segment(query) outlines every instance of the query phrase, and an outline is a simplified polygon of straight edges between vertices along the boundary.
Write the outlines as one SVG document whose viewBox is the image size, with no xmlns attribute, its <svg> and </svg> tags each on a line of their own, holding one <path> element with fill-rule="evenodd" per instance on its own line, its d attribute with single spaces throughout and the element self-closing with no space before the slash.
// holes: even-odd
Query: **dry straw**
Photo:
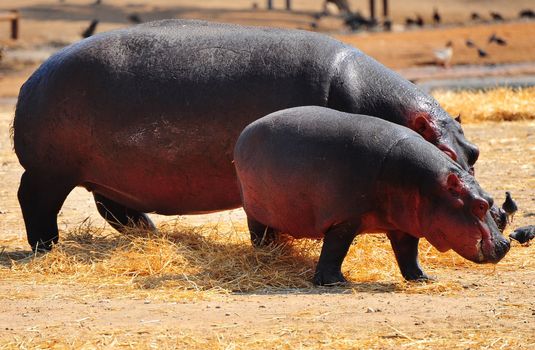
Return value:
<svg viewBox="0 0 535 350">
<path fill-rule="evenodd" d="M 214 293 L 259 292 L 313 288 L 311 281 L 322 241 L 285 239 L 281 244 L 255 250 L 251 245 L 245 224 L 214 223 L 195 227 L 185 225 L 178 221 L 171 225 L 163 225 L 158 232 L 134 231 L 124 235 L 85 224 L 65 234 L 61 241 L 50 254 L 38 255 L 13 252 L 1 254 L 0 260 L 11 268 L 0 270 L 0 277 L 10 280 L 38 279 L 42 282 L 50 283 L 91 284 L 98 290 L 116 297 L 125 297 L 130 293 L 139 296 L 151 291 L 159 291 L 152 297 L 165 299 L 204 298 Z M 404 290 L 408 292 L 440 293 L 458 291 L 461 287 L 457 282 L 438 282 L 423 284 L 414 284 L 403 282 L 387 238 L 383 235 L 361 235 L 355 240 L 344 263 L 344 273 L 352 283 L 346 288 L 358 291 L 385 291 Z M 440 254 L 426 242 L 421 242 L 421 261 L 431 271 L 444 266 L 453 267 L 465 267 L 472 264 L 453 253 Z"/>
<path fill-rule="evenodd" d="M 297 327 L 287 327 L 283 329 L 249 334 L 240 332 L 240 335 L 216 334 L 179 334 L 162 331 L 155 334 L 132 332 L 111 329 L 105 332 L 85 332 L 82 337 L 57 337 L 53 335 L 39 336 L 21 336 L 8 343 L 4 343 L 1 349 L 93 349 L 97 348 L 176 349 L 203 350 L 207 349 L 228 350 L 271 349 L 279 350 L 306 349 L 338 349 L 342 350 L 365 349 L 522 349 L 531 349 L 533 344 L 511 333 L 501 333 L 495 329 L 468 328 L 463 330 L 439 329 L 421 332 L 412 337 L 386 323 L 378 332 L 357 332 L 353 329 L 330 329 L 310 331 Z"/>
<path fill-rule="evenodd" d="M 433 95 L 438 100 L 442 107 L 452 115 L 461 115 L 463 123 L 470 123 L 490 121 L 500 121 L 531 120 L 535 119 L 535 87 L 530 87 L 521 89 L 507 88 L 504 87 L 486 90 L 441 91 L 436 91 Z"/>
</svg>

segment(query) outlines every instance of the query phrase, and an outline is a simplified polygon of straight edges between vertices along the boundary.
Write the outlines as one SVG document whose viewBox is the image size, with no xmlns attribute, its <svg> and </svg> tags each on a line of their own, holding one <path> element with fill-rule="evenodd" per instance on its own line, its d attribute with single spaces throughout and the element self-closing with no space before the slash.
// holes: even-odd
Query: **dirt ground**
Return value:
<svg viewBox="0 0 535 350">
<path fill-rule="evenodd" d="M 22 16 L 20 27 L 20 39 L 16 41 L 9 40 L 9 23 L 0 21 L 0 47 L 5 45 L 4 58 L 0 63 L 0 97 L 16 96 L 19 87 L 43 59 L 59 48 L 80 39 L 80 34 L 92 19 L 100 19 L 96 33 L 132 25 L 128 20 L 129 15 L 136 14 L 144 21 L 171 18 L 202 19 L 250 25 L 262 25 L 311 30 L 314 22 L 317 31 L 328 33 L 341 40 L 357 47 L 389 67 L 400 70 L 409 79 L 424 78 L 430 74 L 414 73 L 412 68 L 435 66 L 433 50 L 443 48 L 448 41 L 453 41 L 453 50 L 452 66 L 481 65 L 495 67 L 494 73 L 501 75 L 518 75 L 535 74 L 535 47 L 531 39 L 535 36 L 535 21 L 519 20 L 519 10 L 531 8 L 533 1 L 525 0 L 502 1 L 498 0 L 468 2 L 461 0 L 443 1 L 437 0 L 419 1 L 415 0 L 391 1 L 391 15 L 394 25 L 394 32 L 368 32 L 350 33 L 339 16 L 329 16 L 316 20 L 313 16 L 322 10 L 322 0 L 293 0 L 294 12 L 283 11 L 284 1 L 275 1 L 276 11 L 266 11 L 264 1 L 239 0 L 235 1 L 152 0 L 146 1 L 104 0 L 101 5 L 93 6 L 93 0 L 20 0 L 15 4 Z M 423 15 L 426 24 L 423 29 L 404 27 L 405 17 L 413 17 L 417 14 Z M 368 15 L 368 0 L 350 0 L 351 8 Z M 488 53 L 487 57 L 479 58 L 476 49 L 466 47 L 465 42 L 469 38 Z M 508 42 L 506 46 L 490 45 L 487 39 L 494 33 Z M 432 11 L 436 6 L 441 12 L 442 24 L 438 26 L 431 24 Z M 452 70 L 439 69 L 429 77 L 457 77 Z M 497 11 L 504 16 L 505 22 L 493 22 L 489 20 L 489 11 Z M 12 2 L 0 2 L 0 11 L 6 11 L 16 7 Z M 473 21 L 469 19 L 470 13 L 476 11 L 482 16 L 482 20 Z M 523 64 L 510 67 L 503 71 L 498 64 Z M 461 73 L 476 76 L 489 73 L 468 72 Z M 254 2 L 259 6 L 253 10 Z"/>
<path fill-rule="evenodd" d="M 22 169 L 12 151 L 9 128 L 19 87 L 40 60 L 21 58 L 0 64 L 0 238 L 0 348 L 90 348 L 133 347 L 138 348 L 241 349 L 392 348 L 535 349 L 535 262 L 533 246 L 524 247 L 514 243 L 510 253 L 496 266 L 477 266 L 473 264 L 433 264 L 424 258 L 425 267 L 438 281 L 435 289 L 404 287 L 398 272 L 394 270 L 383 279 L 355 283 L 347 288 L 275 288 L 248 293 L 222 292 L 198 292 L 192 300 L 172 297 L 166 288 L 117 293 L 123 286 L 48 280 L 44 283 L 37 272 L 27 275 L 12 272 L 12 257 L 26 255 L 28 250 L 16 193 Z M 534 22 L 470 23 L 454 26 L 476 9 L 486 16 L 491 8 L 513 19 L 521 8 L 529 8 L 530 1 L 499 1 L 477 2 L 408 0 L 403 7 L 393 7 L 394 20 L 401 23 L 404 17 L 419 12 L 429 17 L 434 5 L 444 10 L 447 26 L 391 33 L 337 34 L 338 38 L 357 46 L 391 67 L 404 68 L 426 65 L 432 60 L 431 49 L 453 39 L 455 48 L 454 64 L 484 64 L 530 62 L 535 59 Z M 99 32 L 127 25 L 126 15 L 135 12 L 148 20 L 163 17 L 204 18 L 250 24 L 274 25 L 309 29 L 313 13 L 322 9 L 319 1 L 294 1 L 296 13 L 268 12 L 262 9 L 252 10 L 252 1 L 226 2 L 215 0 L 201 2 L 103 0 L 103 5 L 90 7 L 91 1 L 53 1 L 19 0 L 16 5 L 23 11 L 20 42 L 7 41 L 7 23 L 0 23 L 0 41 L 10 49 L 20 50 L 59 46 L 78 40 L 78 34 L 95 15 L 103 19 Z M 469 124 L 464 126 L 466 136 L 480 147 L 481 155 L 476 168 L 477 180 L 500 204 L 506 190 L 511 190 L 520 206 L 513 228 L 535 223 L 535 121 Z M 68 198 L 59 216 L 60 231 L 72 230 L 89 217 L 95 227 L 106 227 L 94 208 L 92 196 L 84 190 L 76 189 Z M 211 223 L 245 225 L 243 211 L 183 217 L 182 221 L 191 226 Z M 468 37 L 489 48 L 489 58 L 481 60 L 461 43 Z M 510 42 L 506 48 L 489 46 L 485 40 L 494 31 Z M 326 30 L 336 29 L 340 21 L 332 19 L 318 25 Z M 157 223 L 162 224 L 175 218 L 154 216 Z M 352 6 L 364 9 L 364 1 L 353 1 Z M 0 9 L 10 9 L 13 5 L 1 2 Z M 528 68 L 517 74 L 534 73 Z M 438 256 L 447 260 L 451 254 Z"/>
<path fill-rule="evenodd" d="M 444 290 L 422 291 L 400 290 L 400 274 L 394 270 L 383 280 L 357 283 L 346 289 L 302 288 L 279 288 L 249 293 L 202 293 L 192 300 L 169 296 L 169 290 L 158 288 L 140 293 L 108 294 L 109 285 L 70 283 L 63 278 L 58 282 L 40 282 L 39 271 L 21 279 L 20 274 L 8 272 L 12 263 L 2 258 L 0 293 L 0 343 L 8 348 L 63 346 L 67 347 L 124 345 L 146 348 L 150 347 L 213 348 L 308 348 L 397 348 L 402 345 L 411 348 L 510 348 L 527 349 L 535 347 L 535 261 L 532 248 L 513 244 L 511 252 L 498 266 L 455 265 L 427 268 L 441 283 L 446 283 Z M 476 169 L 479 181 L 500 203 L 505 190 L 512 190 L 521 208 L 512 227 L 532 224 L 535 213 L 535 121 L 518 122 L 474 124 L 465 126 L 466 136 L 480 146 L 482 154 Z M 27 251 L 22 220 L 16 199 L 16 190 L 22 170 L 6 141 L 12 113 L 3 111 L 0 115 L 0 156 L 2 183 L 0 191 L 0 248 L 6 256 L 23 256 Z M 69 197 L 62 210 L 59 220 L 62 230 L 72 229 L 89 216 L 95 226 L 104 226 L 94 207 L 91 196 L 84 190 L 77 189 Z M 184 217 L 185 222 L 192 226 L 210 222 L 245 224 L 243 211 L 236 210 L 211 215 Z M 157 216 L 156 221 L 161 223 L 171 219 Z"/>
</svg>

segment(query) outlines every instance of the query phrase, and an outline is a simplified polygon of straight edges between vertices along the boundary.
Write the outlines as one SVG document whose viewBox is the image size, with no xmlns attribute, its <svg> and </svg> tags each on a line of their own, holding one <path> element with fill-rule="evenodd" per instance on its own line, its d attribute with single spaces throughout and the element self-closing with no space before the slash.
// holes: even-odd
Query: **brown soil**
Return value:
<svg viewBox="0 0 535 350">
<path fill-rule="evenodd" d="M 434 268 L 430 271 L 439 281 L 463 287 L 430 292 L 398 289 L 399 273 L 395 270 L 385 281 L 356 283 L 351 289 L 277 289 L 258 294 L 208 294 L 200 299 L 176 299 L 158 288 L 146 291 L 142 297 L 97 291 L 105 285 L 89 283 L 41 282 L 38 275 L 10 276 L 9 270 L 2 271 L 4 282 L 0 287 L 0 330 L 0 342 L 13 347 L 63 345 L 78 347 L 83 345 L 108 346 L 113 343 L 143 347 L 154 345 L 190 348 L 225 348 L 230 345 L 242 349 L 259 347 L 290 348 L 317 348 L 323 346 L 381 348 L 405 345 L 416 347 L 478 348 L 483 346 L 498 347 L 532 348 L 535 341 L 533 315 L 535 311 L 535 260 L 532 256 L 532 248 L 513 244 L 512 252 L 494 269 L 474 269 L 453 264 Z M 521 208 L 515 219 L 514 227 L 532 223 L 535 212 L 534 184 L 535 158 L 535 122 L 516 122 L 475 124 L 465 126 L 467 136 L 481 147 L 482 154 L 476 170 L 480 183 L 500 202 L 505 190 L 512 190 Z M 12 113 L 4 112 L 0 114 L 1 129 L 0 170 L 4 184 L 0 190 L 0 228 L 3 233 L 0 242 L 4 254 L 27 250 L 22 220 L 15 193 L 22 170 L 6 141 Z M 101 227 L 103 223 L 94 208 L 90 194 L 77 188 L 68 198 L 59 217 L 62 229 L 71 229 L 90 216 L 94 226 Z M 240 211 L 182 218 L 191 225 L 211 222 L 244 224 L 244 214 Z M 156 216 L 156 221 L 162 223 L 170 218 Z M 9 269 L 9 263 L 0 269 Z"/>
<path fill-rule="evenodd" d="M 341 40 L 357 47 L 391 68 L 397 69 L 435 65 L 433 50 L 443 48 L 447 41 L 452 41 L 454 45 L 452 65 L 532 62 L 535 56 L 535 46 L 531 43 L 535 33 L 535 21 L 518 20 L 518 13 L 521 9 L 530 8 L 531 2 L 527 0 L 474 2 L 469 4 L 462 0 L 427 2 L 412 0 L 391 3 L 391 12 L 394 22 L 394 32 L 388 33 L 381 32 L 348 34 L 341 18 L 335 16 L 325 17 L 317 21 L 312 16 L 322 9 L 322 1 L 293 1 L 295 11 L 288 12 L 281 9 L 284 4 L 275 1 L 276 11 L 266 11 L 264 1 L 257 1 L 258 9 L 251 9 L 255 1 L 241 0 L 231 2 L 216 0 L 199 2 L 194 0 L 172 1 L 155 0 L 134 2 L 119 0 L 105 0 L 102 5 L 92 7 L 93 0 L 38 1 L 32 0 L 23 0 L 16 3 L 22 14 L 20 41 L 9 41 L 9 24 L 0 22 L 0 42 L 9 48 L 35 50 L 45 47 L 59 47 L 80 40 L 80 34 L 94 17 L 100 20 L 96 33 L 131 25 L 126 17 L 135 12 L 145 21 L 167 18 L 193 18 L 252 25 L 262 25 L 311 30 L 311 23 L 316 22 L 318 31 L 326 32 Z M 0 61 L 0 96 L 16 96 L 20 86 L 39 63 L 28 60 L 8 60 Z M 426 23 L 430 23 L 433 7 L 438 7 L 442 14 L 443 24 L 439 26 L 428 24 L 422 29 L 404 28 L 404 18 L 419 13 L 423 15 Z M 469 38 L 486 51 L 489 57 L 479 58 L 475 49 L 466 47 L 464 41 Z M 507 75 L 534 74 L 535 68 L 531 65 L 503 73 Z M 494 33 L 508 41 L 506 47 L 488 43 L 488 38 Z M 349 1 L 353 8 L 367 14 L 367 0 Z M 506 22 L 490 22 L 488 11 L 498 11 L 506 18 Z M 485 19 L 481 21 L 471 21 L 467 18 L 472 11 L 477 11 Z M 12 4 L 0 3 L 0 11 L 12 9 Z M 444 71 L 441 77 L 448 77 L 448 70 Z"/>
<path fill-rule="evenodd" d="M 442 282 L 451 283 L 460 287 L 432 293 L 399 289 L 400 277 L 396 270 L 386 281 L 358 283 L 347 289 L 277 289 L 264 293 L 260 290 L 253 294 L 217 293 L 190 300 L 167 298 L 157 289 L 147 291 L 142 299 L 96 292 L 102 287 L 97 284 L 57 283 L 42 283 L 36 274 L 21 279 L 10 273 L 10 263 L 0 265 L 0 348 L 64 348 L 128 346 L 139 348 L 162 347 L 232 349 L 271 348 L 285 349 L 348 348 L 535 348 L 535 261 L 532 248 L 513 244 L 511 252 L 495 269 L 451 264 L 434 268 L 430 271 Z M 121 0 L 103 0 L 105 8 L 87 6 L 93 1 L 51 1 L 21 0 L 17 5 L 23 10 L 22 37 L 20 42 L 8 42 L 5 31 L 0 26 L 0 39 L 10 47 L 34 47 L 41 44 L 72 42 L 91 18 L 98 14 L 106 18 L 99 31 L 126 25 L 125 14 L 137 12 L 149 19 L 158 17 L 211 18 L 222 21 L 307 28 L 311 20 L 310 11 L 319 11 L 321 2 L 295 1 L 298 14 L 249 10 L 251 1 L 224 2 L 217 0 L 203 2 L 202 8 L 192 1 L 183 9 L 169 5 L 172 1 L 143 1 L 138 5 Z M 480 24 L 396 33 L 337 35 L 340 39 L 356 45 L 389 66 L 400 68 L 423 64 L 432 59 L 431 49 L 453 39 L 455 45 L 454 64 L 520 62 L 533 60 L 535 56 L 534 38 L 535 24 L 523 23 Z M 521 208 L 512 227 L 534 224 L 535 208 L 535 123 L 531 121 L 465 125 L 466 136 L 480 147 L 481 155 L 476 172 L 479 181 L 500 204 L 505 190 L 512 190 Z M 16 191 L 22 170 L 11 148 L 9 130 L 14 104 L 0 106 L 0 235 L 0 256 L 28 250 L 21 213 L 16 199 Z M 73 228 L 89 216 L 96 227 L 105 225 L 96 212 L 90 193 L 77 188 L 68 198 L 59 217 L 60 230 Z M 529 7 L 526 1 L 490 1 L 484 8 L 458 1 L 436 2 L 454 19 L 477 8 L 483 14 L 491 7 L 511 17 L 521 8 Z M 16 66 L 0 66 L 0 97 L 16 96 L 20 86 L 37 64 L 18 62 Z M 237 211 L 182 218 L 191 226 L 211 222 L 244 222 L 243 212 Z M 487 47 L 490 57 L 482 61 L 461 44 L 467 36 Z M 430 13 L 433 5 L 412 0 L 396 15 L 399 20 L 418 11 Z M 509 40 L 509 45 L 504 49 L 487 45 L 485 38 L 494 31 Z M 324 28 L 332 29 L 340 24 L 334 20 Z M 170 218 L 155 217 L 159 224 Z M 362 8 L 362 2 L 350 2 Z"/>
</svg>

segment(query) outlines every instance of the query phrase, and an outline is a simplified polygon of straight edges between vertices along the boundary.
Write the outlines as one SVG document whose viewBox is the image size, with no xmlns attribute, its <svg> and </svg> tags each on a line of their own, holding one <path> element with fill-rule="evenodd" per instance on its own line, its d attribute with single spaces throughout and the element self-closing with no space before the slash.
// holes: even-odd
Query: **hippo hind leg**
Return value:
<svg viewBox="0 0 535 350">
<path fill-rule="evenodd" d="M 390 240 L 399 267 L 403 277 L 409 281 L 423 281 L 431 279 L 422 271 L 418 261 L 418 245 L 419 239 L 401 231 L 391 231 L 386 234 Z"/>
<path fill-rule="evenodd" d="M 128 208 L 123 205 L 116 202 L 97 193 L 93 193 L 98 212 L 113 228 L 120 232 L 124 232 L 129 228 L 140 228 L 144 229 L 155 230 L 155 226 L 148 216 L 144 213 Z"/>
<path fill-rule="evenodd" d="M 35 171 L 25 171 L 21 178 L 18 194 L 18 198 L 22 212 L 26 228 L 28 242 L 34 251 L 49 251 L 58 241 L 59 237 L 57 221 L 57 216 L 67 196 L 75 186 L 73 179 L 66 176 L 48 174 L 44 175 Z"/>
<path fill-rule="evenodd" d="M 258 247 L 267 246 L 275 242 L 276 240 L 276 231 L 272 228 L 261 223 L 249 216 L 247 218 L 248 226 L 250 233 L 252 243 L 254 247 Z"/>
</svg>

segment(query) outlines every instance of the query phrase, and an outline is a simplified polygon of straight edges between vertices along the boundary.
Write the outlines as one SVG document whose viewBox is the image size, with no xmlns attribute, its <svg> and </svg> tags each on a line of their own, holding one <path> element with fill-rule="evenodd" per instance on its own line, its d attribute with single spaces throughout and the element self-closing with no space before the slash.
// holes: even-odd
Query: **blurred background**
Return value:
<svg viewBox="0 0 535 350">
<path fill-rule="evenodd" d="M 15 98 L 20 86 L 36 67 L 51 54 L 62 47 L 94 34 L 143 22 L 167 18 L 202 19 L 251 25 L 273 26 L 322 32 L 357 47 L 426 89 L 443 88 L 490 87 L 498 85 L 524 86 L 535 84 L 535 27 L 534 2 L 530 0 L 331 0 L 235 0 L 231 1 L 215 0 L 196 1 L 191 0 L 19 0 L 17 1 L 0 1 L 0 98 Z"/>
</svg>

